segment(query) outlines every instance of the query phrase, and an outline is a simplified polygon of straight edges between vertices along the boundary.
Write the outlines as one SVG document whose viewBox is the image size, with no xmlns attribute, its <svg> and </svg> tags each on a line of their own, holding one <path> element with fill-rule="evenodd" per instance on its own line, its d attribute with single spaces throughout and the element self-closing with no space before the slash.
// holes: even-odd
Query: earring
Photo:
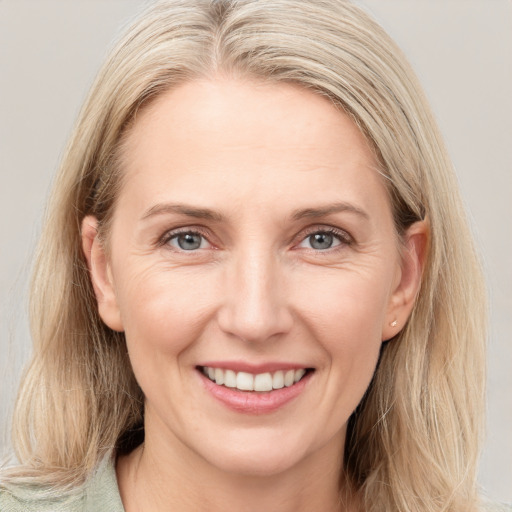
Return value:
<svg viewBox="0 0 512 512">
<path fill-rule="evenodd" d="M 390 326 L 395 327 L 397 324 L 397 320 L 395 320 L 391 322 L 390 325 Z"/>
</svg>

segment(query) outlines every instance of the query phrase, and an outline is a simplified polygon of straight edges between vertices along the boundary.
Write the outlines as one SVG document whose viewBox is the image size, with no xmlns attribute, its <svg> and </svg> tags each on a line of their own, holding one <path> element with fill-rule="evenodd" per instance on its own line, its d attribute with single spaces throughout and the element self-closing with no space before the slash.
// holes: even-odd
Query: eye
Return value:
<svg viewBox="0 0 512 512">
<path fill-rule="evenodd" d="M 170 235 L 167 240 L 167 244 L 168 244 L 177 249 L 184 251 L 194 251 L 199 249 L 203 249 L 209 246 L 209 243 L 204 236 L 199 233 L 190 231 L 188 232 L 182 232 Z"/>
<path fill-rule="evenodd" d="M 310 249 L 317 251 L 324 251 L 338 246 L 342 244 L 349 244 L 348 236 L 337 232 L 337 230 L 318 230 L 307 235 L 305 239 L 299 244 L 299 247 Z"/>
</svg>

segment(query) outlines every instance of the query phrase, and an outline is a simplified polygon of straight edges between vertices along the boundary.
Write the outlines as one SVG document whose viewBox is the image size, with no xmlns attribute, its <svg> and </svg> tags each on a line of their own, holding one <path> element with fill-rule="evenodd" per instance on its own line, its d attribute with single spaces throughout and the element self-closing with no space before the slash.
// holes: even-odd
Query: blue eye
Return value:
<svg viewBox="0 0 512 512">
<path fill-rule="evenodd" d="M 327 250 L 340 245 L 343 240 L 341 236 L 331 232 L 325 231 L 318 231 L 309 235 L 303 240 L 299 246 L 313 249 L 319 251 Z"/>
<path fill-rule="evenodd" d="M 181 250 L 186 251 L 193 251 L 204 248 L 209 244 L 204 237 L 200 234 L 196 232 L 182 232 L 184 233 L 179 233 L 172 236 L 168 239 L 168 243 L 172 246 Z"/>
</svg>

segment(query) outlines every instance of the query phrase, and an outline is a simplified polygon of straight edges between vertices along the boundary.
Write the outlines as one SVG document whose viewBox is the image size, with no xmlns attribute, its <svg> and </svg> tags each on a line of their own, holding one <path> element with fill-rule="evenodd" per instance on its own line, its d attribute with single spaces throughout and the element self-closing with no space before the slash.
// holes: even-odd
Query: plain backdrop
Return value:
<svg viewBox="0 0 512 512">
<path fill-rule="evenodd" d="M 361 0 L 405 51 L 422 81 L 452 155 L 488 277 L 491 306 L 491 329 L 489 347 L 488 414 L 488 436 L 481 464 L 480 482 L 492 499 L 512 502 L 512 295 L 512 51 L 512 2 L 505 0 Z M 40 221 L 50 183 L 79 108 L 98 68 L 115 35 L 142 6 L 142 0 L 0 0 L 0 411 L 0 423 L 7 425 L 20 372 L 29 355 L 30 347 L 26 313 L 26 293 L 31 257 L 40 228 Z M 0 450 L 6 451 L 8 445 L 4 434 Z"/>
</svg>

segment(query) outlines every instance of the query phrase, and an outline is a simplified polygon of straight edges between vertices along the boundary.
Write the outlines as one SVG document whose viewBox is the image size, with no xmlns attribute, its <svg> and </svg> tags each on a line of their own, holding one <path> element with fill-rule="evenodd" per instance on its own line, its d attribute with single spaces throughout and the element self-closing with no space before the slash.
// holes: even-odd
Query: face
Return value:
<svg viewBox="0 0 512 512">
<path fill-rule="evenodd" d="M 382 342 L 397 333 L 411 308 L 406 297 L 413 296 L 415 278 L 400 255 L 389 200 L 373 154 L 355 124 L 326 99 L 291 84 L 265 84 L 221 79 L 188 83 L 161 96 L 139 115 L 125 145 L 123 184 L 113 219 L 108 256 L 92 236 L 87 251 L 102 318 L 111 328 L 124 331 L 133 370 L 145 396 L 146 444 L 196 459 L 219 469 L 247 474 L 281 472 L 330 454 L 341 457 L 347 422 L 371 381 Z"/>
</svg>

